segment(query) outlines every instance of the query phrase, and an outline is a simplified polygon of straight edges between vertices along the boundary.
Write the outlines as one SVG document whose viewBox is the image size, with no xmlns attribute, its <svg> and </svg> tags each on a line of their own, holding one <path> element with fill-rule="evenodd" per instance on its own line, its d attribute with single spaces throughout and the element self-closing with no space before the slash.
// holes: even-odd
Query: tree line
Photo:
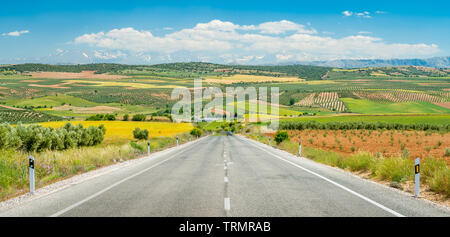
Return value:
<svg viewBox="0 0 450 237">
<path fill-rule="evenodd" d="M 68 122 L 64 127 L 54 128 L 44 127 L 38 124 L 34 124 L 27 126 L 20 124 L 14 127 L 5 122 L 0 125 L 0 149 L 10 149 L 21 150 L 29 152 L 38 152 L 46 150 L 62 150 L 85 146 L 93 146 L 99 144 L 103 141 L 106 128 L 102 125 L 97 127 L 93 126 L 86 128 L 84 128 L 82 124 L 74 125 Z"/>
<path fill-rule="evenodd" d="M 372 123 L 368 122 L 331 122 L 321 123 L 313 121 L 303 122 L 289 122 L 280 122 L 279 129 L 296 130 L 312 129 L 331 130 L 350 130 L 354 129 L 363 130 L 375 130 L 379 129 L 396 130 L 414 130 L 425 131 L 429 130 L 438 131 L 446 131 L 450 130 L 450 124 L 433 124 L 425 123 L 409 124 L 397 123 L 375 122 Z"/>
</svg>

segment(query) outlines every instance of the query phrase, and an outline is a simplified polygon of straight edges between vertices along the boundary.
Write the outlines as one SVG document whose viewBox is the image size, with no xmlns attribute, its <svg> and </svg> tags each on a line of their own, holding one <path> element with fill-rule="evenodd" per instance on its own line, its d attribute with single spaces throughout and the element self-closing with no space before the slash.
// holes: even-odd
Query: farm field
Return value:
<svg viewBox="0 0 450 237">
<path fill-rule="evenodd" d="M 428 102 L 409 102 L 387 103 L 381 103 L 368 100 L 348 98 L 344 98 L 340 100 L 342 100 L 349 109 L 351 111 L 355 113 L 372 114 L 381 114 L 404 113 L 450 113 L 450 109 L 444 108 Z"/>
<path fill-rule="evenodd" d="M 281 121 L 308 122 L 313 121 L 321 123 L 338 122 L 369 122 L 373 123 L 380 122 L 390 123 L 413 124 L 423 123 L 432 124 L 437 124 L 444 125 L 449 123 L 450 119 L 450 114 L 446 114 L 418 115 L 397 115 L 345 115 L 323 116 L 305 116 L 297 118 L 290 118 L 284 119 Z"/>
<path fill-rule="evenodd" d="M 82 124 L 84 127 L 104 125 L 106 129 L 105 139 L 105 143 L 114 143 L 126 141 L 134 140 L 133 135 L 133 130 L 136 128 L 145 129 L 149 129 L 149 137 L 172 137 L 178 134 L 190 131 L 194 126 L 190 123 L 180 123 L 158 122 L 148 122 L 126 121 L 72 121 L 69 123 L 78 124 Z M 55 128 L 64 126 L 68 122 L 64 121 L 58 122 L 45 122 L 40 124 L 45 127 L 51 127 Z"/>
<path fill-rule="evenodd" d="M 308 130 L 289 131 L 289 135 L 293 141 L 297 142 L 301 140 L 303 146 L 319 148 L 345 154 L 355 154 L 361 151 L 369 152 L 373 154 L 378 153 L 385 157 L 402 157 L 413 158 L 418 157 L 425 158 L 430 157 L 446 159 L 450 166 L 450 157 L 445 156 L 446 149 L 450 148 L 450 133 L 435 133 L 420 131 L 401 131 L 395 130 L 389 131 L 377 130 L 373 131 L 365 130 L 339 130 L 335 131 L 323 130 Z"/>
<path fill-rule="evenodd" d="M 229 84 L 242 82 L 247 83 L 251 83 L 272 82 L 301 82 L 305 80 L 303 79 L 298 78 L 294 77 L 281 77 L 265 76 L 253 75 L 249 75 L 235 74 L 237 75 L 223 77 L 219 76 L 213 77 L 206 77 L 205 80 L 206 84 L 207 83 Z"/>
<path fill-rule="evenodd" d="M 226 86 L 259 87 L 280 87 L 280 113 L 282 117 L 298 115 L 304 113 L 325 115 L 347 113 L 377 114 L 410 113 L 442 114 L 450 113 L 450 98 L 448 72 L 444 70 L 431 70 L 427 68 L 409 67 L 343 70 L 324 67 L 304 66 L 234 66 L 203 63 L 176 63 L 146 66 L 111 64 L 73 65 L 56 65 L 28 64 L 3 66 L 0 71 L 0 102 L 7 106 L 27 107 L 40 113 L 80 120 L 97 113 L 132 114 L 143 113 L 148 115 L 154 113 L 165 114 L 176 101 L 170 98 L 172 89 L 179 86 L 192 88 L 194 78 L 203 78 L 204 85 L 217 87 L 224 91 Z"/>
</svg>

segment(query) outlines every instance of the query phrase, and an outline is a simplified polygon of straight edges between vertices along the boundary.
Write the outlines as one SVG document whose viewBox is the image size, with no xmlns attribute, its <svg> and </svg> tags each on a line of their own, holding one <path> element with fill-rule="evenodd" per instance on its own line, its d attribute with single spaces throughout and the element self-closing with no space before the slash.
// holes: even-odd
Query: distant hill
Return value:
<svg viewBox="0 0 450 237">
<path fill-rule="evenodd" d="M 334 79 L 343 77 L 364 75 L 369 76 L 414 77 L 448 77 L 450 74 L 450 57 L 445 58 L 417 59 L 408 59 L 402 60 L 398 59 L 386 60 L 339 60 L 324 62 L 311 62 L 312 65 L 297 64 L 295 65 L 227 65 L 199 62 L 173 63 L 149 65 L 133 65 L 108 63 L 61 65 L 39 64 L 17 64 L 0 66 L 0 74 L 34 72 L 67 72 L 78 73 L 82 71 L 96 71 L 96 73 L 108 73 L 125 75 L 142 73 L 146 75 L 179 77 L 180 78 L 199 78 L 209 76 L 230 76 L 236 74 L 257 75 L 261 76 L 282 77 L 286 76 L 302 78 L 308 80 Z M 332 68 L 324 65 L 333 64 Z"/>
<path fill-rule="evenodd" d="M 4 71 L 25 72 L 47 71 L 54 72 L 79 72 L 87 70 L 94 71 L 97 73 L 125 73 L 130 70 L 138 71 L 153 72 L 170 71 L 183 73 L 184 78 L 190 74 L 196 77 L 200 77 L 210 75 L 224 75 L 226 76 L 235 74 L 261 75 L 278 77 L 287 76 L 293 76 L 310 80 L 319 80 L 332 68 L 326 67 L 306 65 L 267 66 L 245 65 L 226 65 L 209 63 L 195 62 L 189 62 L 187 63 L 173 63 L 150 65 L 131 65 L 106 63 L 86 64 L 64 65 L 36 64 L 26 63 L 28 64 L 17 64 L 0 66 L 0 72 Z"/>
<path fill-rule="evenodd" d="M 301 62 L 292 62 L 285 64 L 297 64 L 319 66 L 331 67 L 342 68 L 357 68 L 378 67 L 401 66 L 419 66 L 439 68 L 450 68 L 450 57 L 432 57 L 434 58 L 422 59 L 367 59 L 355 60 L 347 59 L 337 60 L 323 61 Z"/>
</svg>

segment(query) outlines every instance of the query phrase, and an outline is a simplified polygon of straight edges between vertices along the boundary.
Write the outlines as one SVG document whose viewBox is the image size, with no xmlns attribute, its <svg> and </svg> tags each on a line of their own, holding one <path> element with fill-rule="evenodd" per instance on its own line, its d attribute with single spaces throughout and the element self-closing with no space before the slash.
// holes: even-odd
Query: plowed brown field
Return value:
<svg viewBox="0 0 450 237">
<path fill-rule="evenodd" d="M 450 162 L 450 157 L 445 157 L 445 152 L 446 148 L 450 148 L 450 133 L 433 133 L 421 131 L 380 131 L 358 130 L 339 131 L 323 130 L 304 130 L 300 131 L 288 131 L 292 141 L 298 142 L 299 138 L 303 145 L 330 150 L 341 153 L 348 154 L 355 153 L 359 151 L 366 151 L 374 153 L 378 152 L 382 154 L 386 157 L 397 157 L 403 154 L 403 150 L 407 150 L 411 157 L 442 157 L 446 159 Z"/>
</svg>

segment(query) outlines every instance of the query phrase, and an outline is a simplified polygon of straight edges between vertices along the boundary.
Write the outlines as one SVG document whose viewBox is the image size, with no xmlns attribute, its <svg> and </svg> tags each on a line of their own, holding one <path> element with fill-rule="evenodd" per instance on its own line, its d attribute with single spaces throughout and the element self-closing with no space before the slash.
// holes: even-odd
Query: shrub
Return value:
<svg viewBox="0 0 450 237">
<path fill-rule="evenodd" d="M 131 147 L 141 152 L 144 152 L 145 150 L 144 146 L 136 143 L 132 141 L 131 140 L 130 145 Z"/>
<path fill-rule="evenodd" d="M 134 132 L 133 130 L 133 135 L 135 139 L 141 140 L 148 139 L 148 137 L 149 133 L 147 129 L 142 130 L 139 128 L 135 128 Z"/>
<path fill-rule="evenodd" d="M 445 151 L 444 156 L 446 157 L 450 157 L 450 148 L 446 148 Z"/>
<path fill-rule="evenodd" d="M 128 121 L 129 120 L 129 116 L 130 115 L 126 114 L 124 115 L 122 120 L 124 121 Z"/>
<path fill-rule="evenodd" d="M 402 152 L 402 158 L 409 158 L 410 156 L 410 154 L 408 150 L 407 149 L 403 149 Z"/>
<path fill-rule="evenodd" d="M 403 182 L 409 179 L 412 179 L 413 173 L 413 162 L 406 158 L 387 158 L 389 159 L 384 159 L 379 162 L 378 166 L 375 172 L 377 176 L 383 179 L 399 182 Z"/>
<path fill-rule="evenodd" d="M 343 159 L 345 166 L 350 168 L 350 170 L 355 171 L 364 171 L 371 170 L 376 163 L 376 158 L 375 158 L 369 153 L 363 152 L 361 152 Z"/>
<path fill-rule="evenodd" d="M 106 114 L 105 116 L 105 120 L 112 121 L 116 120 L 116 116 L 113 114 Z"/>
<path fill-rule="evenodd" d="M 190 132 L 191 135 L 200 137 L 203 133 L 203 132 L 204 131 L 199 128 L 193 128 Z"/>
<path fill-rule="evenodd" d="M 279 144 L 284 141 L 288 139 L 289 137 L 288 133 L 287 131 L 279 130 L 278 130 L 275 135 L 274 139 L 277 144 Z"/>
<path fill-rule="evenodd" d="M 116 118 L 114 114 L 98 114 L 91 116 L 87 118 L 86 117 L 86 121 L 104 121 L 102 120 L 114 121 Z"/>
<path fill-rule="evenodd" d="M 146 119 L 146 115 L 142 114 L 135 114 L 134 116 L 133 114 L 132 121 L 145 121 Z"/>
<path fill-rule="evenodd" d="M 445 168 L 447 169 L 441 169 L 436 172 L 435 172 L 434 176 L 430 178 L 428 182 L 432 190 L 436 192 L 445 194 L 447 196 L 445 197 L 450 197 L 450 168 Z"/>
</svg>

